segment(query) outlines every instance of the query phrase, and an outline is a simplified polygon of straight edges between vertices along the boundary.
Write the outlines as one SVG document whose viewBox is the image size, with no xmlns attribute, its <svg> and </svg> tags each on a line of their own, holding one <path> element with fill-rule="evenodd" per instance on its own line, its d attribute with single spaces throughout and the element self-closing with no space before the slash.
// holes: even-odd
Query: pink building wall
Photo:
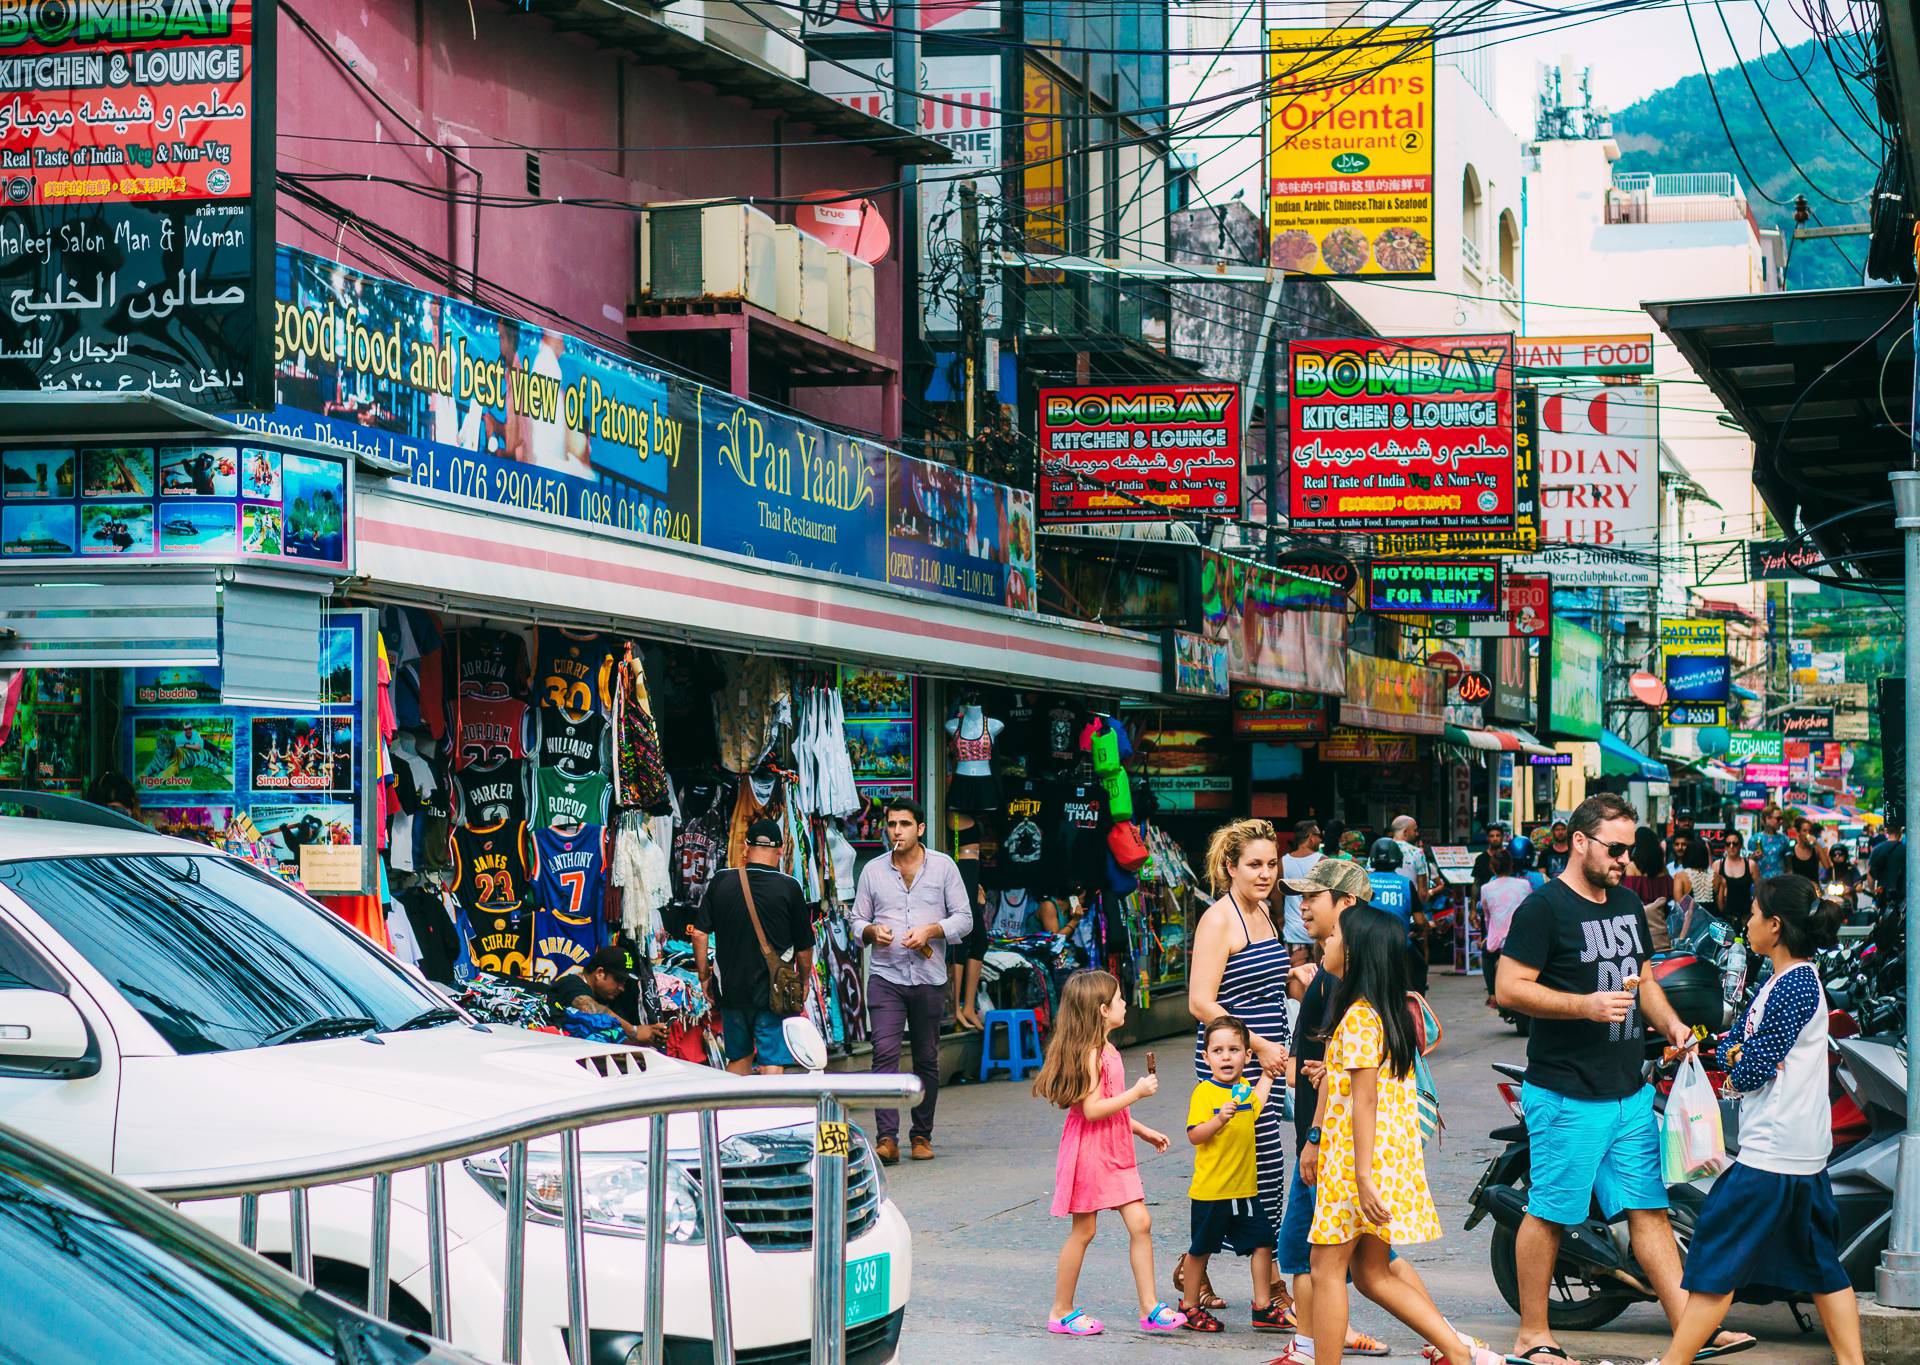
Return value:
<svg viewBox="0 0 1920 1365">
<path fill-rule="evenodd" d="M 402 182 L 308 181 L 312 189 L 453 264 L 438 278 L 421 277 L 349 229 L 282 194 L 277 240 L 447 293 L 454 267 L 562 312 L 588 340 L 596 331 L 623 339 L 625 310 L 637 292 L 634 211 L 559 203 L 475 205 L 415 194 L 407 186 L 526 198 L 527 153 L 504 142 L 539 148 L 541 198 L 641 203 L 714 196 L 794 196 L 821 189 L 855 190 L 894 184 L 898 163 L 773 110 L 758 109 L 669 69 L 647 65 L 490 0 L 383 0 L 302 0 L 297 9 L 322 42 L 282 9 L 278 29 L 279 171 L 306 176 L 379 176 Z M 877 349 L 897 364 L 901 355 L 899 195 L 891 190 L 874 195 L 893 230 L 894 250 L 876 269 Z M 834 423 L 871 431 L 883 429 L 879 388 L 796 389 L 792 406 Z M 393 109 L 388 111 L 326 53 L 329 45 Z M 453 148 L 480 173 L 481 182 L 429 145 L 428 140 Z M 767 204 L 776 220 L 792 221 L 791 209 Z"/>
</svg>

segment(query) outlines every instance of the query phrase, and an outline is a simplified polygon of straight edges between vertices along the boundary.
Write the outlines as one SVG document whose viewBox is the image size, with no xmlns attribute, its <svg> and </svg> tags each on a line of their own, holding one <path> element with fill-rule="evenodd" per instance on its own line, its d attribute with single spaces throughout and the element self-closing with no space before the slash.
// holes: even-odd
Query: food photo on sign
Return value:
<svg viewBox="0 0 1920 1365">
<path fill-rule="evenodd" d="M 1288 342 L 1289 514 L 1294 531 L 1408 532 L 1514 528 L 1516 514 L 1515 425 L 1511 334 L 1452 337 L 1317 339 Z"/>
</svg>

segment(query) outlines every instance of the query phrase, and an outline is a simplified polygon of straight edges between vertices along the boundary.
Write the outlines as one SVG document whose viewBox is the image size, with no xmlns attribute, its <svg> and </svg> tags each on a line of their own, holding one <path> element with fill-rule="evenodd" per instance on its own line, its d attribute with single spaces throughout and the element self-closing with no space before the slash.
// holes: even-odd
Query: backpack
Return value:
<svg viewBox="0 0 1920 1365">
<path fill-rule="evenodd" d="M 1443 1029 L 1431 1006 L 1420 992 L 1408 992 L 1408 1007 L 1412 1017 L 1419 1050 L 1415 1057 L 1412 1075 L 1417 1097 L 1417 1113 L 1422 1145 L 1438 1141 L 1446 1126 L 1441 1113 L 1437 1084 L 1425 1058 L 1439 1046 L 1443 1036 Z"/>
</svg>

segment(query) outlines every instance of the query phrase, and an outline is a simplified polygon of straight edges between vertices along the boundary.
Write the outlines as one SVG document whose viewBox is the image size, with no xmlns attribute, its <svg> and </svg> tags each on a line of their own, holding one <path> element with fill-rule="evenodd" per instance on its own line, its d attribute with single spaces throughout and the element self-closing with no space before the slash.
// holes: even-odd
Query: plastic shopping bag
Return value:
<svg viewBox="0 0 1920 1365">
<path fill-rule="evenodd" d="M 1681 1064 L 1667 1101 L 1662 1133 L 1663 1178 L 1669 1184 L 1689 1181 L 1721 1173 L 1730 1163 L 1726 1152 L 1718 1098 L 1696 1054 L 1688 1056 Z"/>
</svg>

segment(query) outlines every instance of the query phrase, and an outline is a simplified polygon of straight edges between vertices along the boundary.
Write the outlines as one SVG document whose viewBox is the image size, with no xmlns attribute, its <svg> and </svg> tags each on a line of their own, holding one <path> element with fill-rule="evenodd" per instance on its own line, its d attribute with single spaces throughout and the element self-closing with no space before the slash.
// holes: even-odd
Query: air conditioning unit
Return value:
<svg viewBox="0 0 1920 1365">
<path fill-rule="evenodd" d="M 849 255 L 840 249 L 829 249 L 827 253 L 827 269 L 828 333 L 836 339 L 844 342 L 849 340 Z"/>
<path fill-rule="evenodd" d="M 828 265 L 829 250 L 824 243 L 791 225 L 781 224 L 775 230 L 778 297 L 776 310 L 780 316 L 824 332 L 828 331 L 830 320 Z"/>
<path fill-rule="evenodd" d="M 707 298 L 738 299 L 772 310 L 776 302 L 774 222 L 766 213 L 750 205 L 694 202 L 648 207 L 639 230 L 641 297 L 658 302 Z"/>
<path fill-rule="evenodd" d="M 847 342 L 868 351 L 877 350 L 876 320 L 876 273 L 873 265 L 855 258 L 848 258 Z"/>
</svg>

